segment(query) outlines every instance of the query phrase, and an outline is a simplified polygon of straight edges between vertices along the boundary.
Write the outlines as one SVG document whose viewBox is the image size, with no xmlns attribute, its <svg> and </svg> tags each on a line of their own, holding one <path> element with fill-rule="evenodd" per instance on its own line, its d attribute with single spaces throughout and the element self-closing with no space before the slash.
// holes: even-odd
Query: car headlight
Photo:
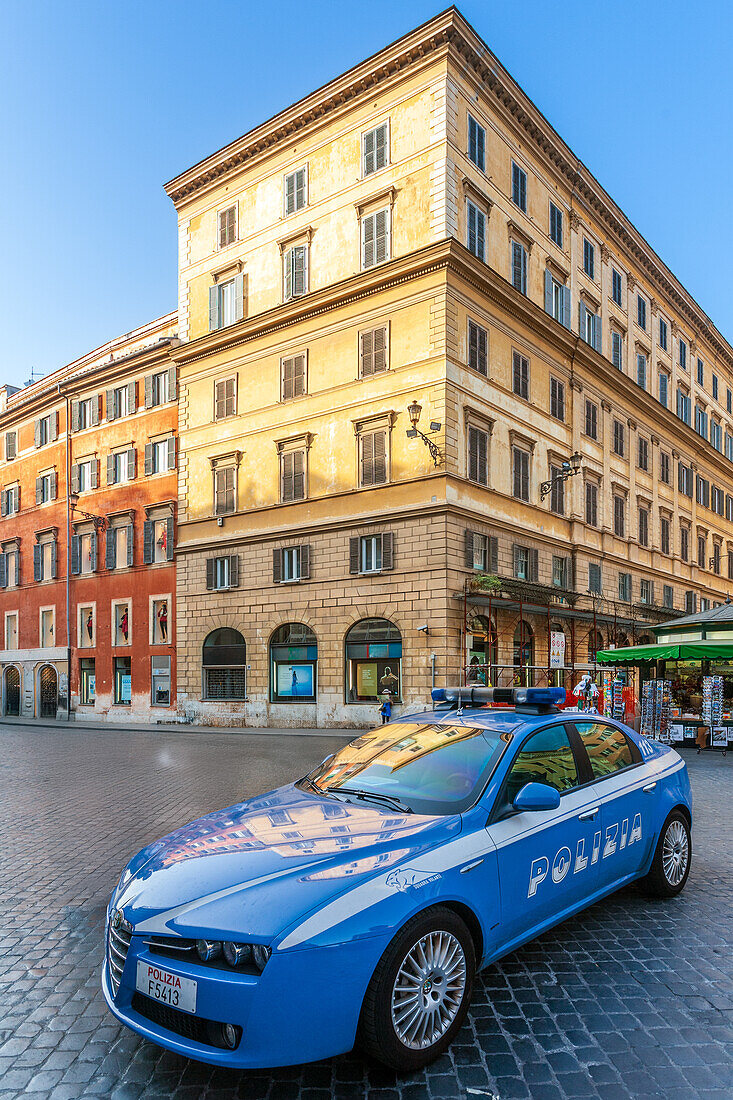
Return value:
<svg viewBox="0 0 733 1100">
<path fill-rule="evenodd" d="M 231 966 L 236 967 L 250 960 L 252 953 L 251 945 L 228 941 L 223 943 L 223 951 L 226 962 Z"/>
<path fill-rule="evenodd" d="M 259 944 L 254 944 L 252 947 L 252 955 L 253 961 L 258 970 L 262 972 L 271 954 L 271 950 L 269 947 Z"/>
<path fill-rule="evenodd" d="M 196 948 L 200 959 L 205 962 L 210 961 L 220 956 L 222 952 L 222 946 L 221 942 L 202 939 L 196 941 Z"/>
<path fill-rule="evenodd" d="M 260 944 L 243 943 L 232 941 L 217 941 L 206 939 L 197 939 L 196 944 L 196 952 L 203 963 L 214 962 L 222 958 L 230 967 L 235 968 L 251 963 L 259 972 L 263 970 L 272 953 L 270 947 Z"/>
</svg>

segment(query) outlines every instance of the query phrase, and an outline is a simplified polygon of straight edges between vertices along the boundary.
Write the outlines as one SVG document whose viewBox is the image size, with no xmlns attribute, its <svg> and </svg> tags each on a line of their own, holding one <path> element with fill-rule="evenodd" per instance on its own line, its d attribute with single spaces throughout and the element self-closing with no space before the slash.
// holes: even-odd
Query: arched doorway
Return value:
<svg viewBox="0 0 733 1100">
<path fill-rule="evenodd" d="M 535 663 L 535 644 L 534 633 L 529 623 L 521 619 L 515 630 L 513 648 L 514 682 L 523 686 L 529 686 L 533 685 L 534 672 L 533 667 Z"/>
<path fill-rule="evenodd" d="M 589 662 L 595 662 L 597 651 L 604 648 L 603 638 L 601 632 L 591 630 L 588 639 L 588 658 Z"/>
<path fill-rule="evenodd" d="M 232 628 L 221 627 L 209 633 L 203 644 L 202 655 L 203 687 L 203 699 L 208 700 L 241 701 L 246 700 L 246 643 L 240 632 Z"/>
<path fill-rule="evenodd" d="M 496 678 L 498 659 L 498 646 L 495 625 L 485 616 L 476 614 L 470 622 L 467 637 L 467 659 L 466 680 L 468 684 L 492 686 L 496 685 Z"/>
<path fill-rule="evenodd" d="M 20 674 L 18 669 L 14 666 L 9 666 L 5 672 L 5 714 L 8 716 L 20 716 Z"/>
<path fill-rule="evenodd" d="M 39 676 L 39 717 L 56 718 L 58 703 L 58 679 L 56 669 L 50 665 L 46 665 L 41 668 Z"/>
<path fill-rule="evenodd" d="M 346 636 L 346 692 L 347 702 L 374 702 L 388 689 L 393 701 L 401 701 L 402 675 L 401 669 L 402 653 L 402 642 L 400 630 L 388 620 L 375 618 L 360 620 L 350 628 Z"/>
<path fill-rule="evenodd" d="M 286 623 L 279 627 L 273 634 L 270 641 L 270 697 L 273 702 L 315 702 L 317 687 L 317 637 L 307 625 L 299 623 Z"/>
</svg>

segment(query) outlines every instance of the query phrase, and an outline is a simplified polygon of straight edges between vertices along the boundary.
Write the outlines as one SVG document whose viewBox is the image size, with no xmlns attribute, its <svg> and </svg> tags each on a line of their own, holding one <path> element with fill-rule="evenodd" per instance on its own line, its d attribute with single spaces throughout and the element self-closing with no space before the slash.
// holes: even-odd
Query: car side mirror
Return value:
<svg viewBox="0 0 733 1100">
<path fill-rule="evenodd" d="M 547 784 L 538 782 L 530 782 L 520 789 L 513 802 L 514 809 L 520 812 L 529 811 L 548 811 L 558 808 L 560 804 L 560 795 L 556 789 Z"/>
<path fill-rule="evenodd" d="M 336 754 L 332 753 L 325 757 L 319 766 L 321 767 L 333 759 L 334 759 L 335 755 Z"/>
</svg>

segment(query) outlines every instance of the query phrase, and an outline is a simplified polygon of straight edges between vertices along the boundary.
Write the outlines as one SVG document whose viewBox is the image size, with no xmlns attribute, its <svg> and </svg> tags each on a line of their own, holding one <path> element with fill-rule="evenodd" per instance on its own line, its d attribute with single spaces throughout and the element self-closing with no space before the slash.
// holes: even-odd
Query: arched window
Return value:
<svg viewBox="0 0 733 1100">
<path fill-rule="evenodd" d="M 496 668 L 498 661 L 498 650 L 496 630 L 494 624 L 485 616 L 476 614 L 470 622 L 467 637 L 467 658 L 466 681 L 469 685 L 484 685 L 491 686 L 496 684 Z"/>
<path fill-rule="evenodd" d="M 615 638 L 615 643 L 616 647 L 627 647 L 629 644 L 628 636 L 624 632 L 619 632 Z"/>
<path fill-rule="evenodd" d="M 273 634 L 270 641 L 270 697 L 273 702 L 314 702 L 316 698 L 317 684 L 317 638 L 309 627 L 300 623 L 287 623 L 279 627 Z"/>
<path fill-rule="evenodd" d="M 591 631 L 588 640 L 588 660 L 594 663 L 597 650 L 604 648 L 603 638 L 600 631 Z"/>
<path fill-rule="evenodd" d="M 535 643 L 534 634 L 530 624 L 521 619 L 516 628 L 514 636 L 514 679 L 516 684 L 531 686 L 533 679 L 533 670 L 535 650 Z"/>
<path fill-rule="evenodd" d="M 402 641 L 399 629 L 387 619 L 363 619 L 351 627 L 346 636 L 346 693 L 348 702 L 375 702 L 388 690 L 393 701 L 401 701 L 401 680 Z"/>
<path fill-rule="evenodd" d="M 204 641 L 202 658 L 203 670 L 203 688 L 204 700 L 244 700 L 246 696 L 246 646 L 243 636 L 233 628 L 221 627 L 211 632 Z"/>
</svg>

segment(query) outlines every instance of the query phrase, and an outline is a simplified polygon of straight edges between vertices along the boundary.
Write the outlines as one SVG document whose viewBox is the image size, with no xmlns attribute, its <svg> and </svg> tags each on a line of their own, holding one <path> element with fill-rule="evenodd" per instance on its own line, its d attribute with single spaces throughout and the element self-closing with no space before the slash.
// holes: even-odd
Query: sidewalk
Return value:
<svg viewBox="0 0 733 1100">
<path fill-rule="evenodd" d="M 27 727 L 39 730 L 51 729 L 73 733 L 94 731 L 99 732 L 110 731 L 120 733 L 164 733 L 217 735 L 310 736 L 327 737 L 331 736 L 343 739 L 352 739 L 357 737 L 364 731 L 360 728 L 328 728 L 322 729 L 276 728 L 245 726 L 210 726 L 187 723 L 154 723 L 147 724 L 75 721 L 10 717 L 1 717 L 0 722 L 0 731 L 5 727 Z"/>
</svg>

